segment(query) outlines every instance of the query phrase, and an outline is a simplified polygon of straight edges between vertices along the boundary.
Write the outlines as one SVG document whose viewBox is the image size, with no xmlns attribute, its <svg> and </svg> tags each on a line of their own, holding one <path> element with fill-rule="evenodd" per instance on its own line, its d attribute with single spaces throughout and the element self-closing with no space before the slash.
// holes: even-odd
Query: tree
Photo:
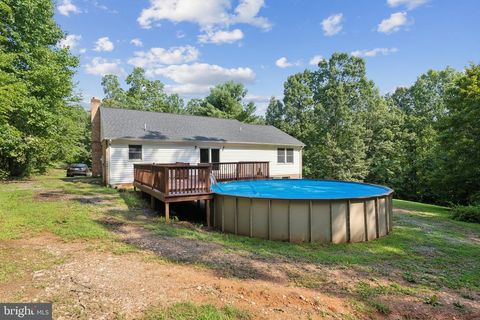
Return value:
<svg viewBox="0 0 480 320">
<path fill-rule="evenodd" d="M 334 53 L 329 60 L 322 60 L 319 64 L 319 69 L 313 73 L 312 90 L 315 107 L 314 111 L 315 117 L 315 152 L 311 157 L 313 165 L 312 172 L 315 176 L 320 176 L 326 178 L 345 180 L 363 180 L 368 174 L 367 144 L 365 140 L 367 136 L 365 125 L 365 116 L 371 105 L 379 100 L 378 94 L 373 83 L 366 78 L 365 63 L 363 59 L 355 57 L 342 53 Z"/>
<path fill-rule="evenodd" d="M 398 109 L 404 113 L 405 119 L 403 127 L 404 135 L 404 142 L 401 150 L 404 154 L 404 161 L 405 165 L 397 187 L 397 194 L 408 199 L 424 201 L 438 201 L 440 196 L 433 191 L 432 176 L 436 169 L 437 155 L 436 150 L 438 131 L 436 125 L 448 112 L 446 101 L 448 93 L 458 75 L 455 70 L 448 68 L 440 71 L 429 70 L 426 74 L 420 75 L 412 86 L 407 88 L 398 88 L 390 97 Z"/>
<path fill-rule="evenodd" d="M 265 119 L 266 124 L 274 126 L 280 129 L 282 129 L 285 119 L 285 114 L 284 107 L 281 101 L 272 96 L 270 99 L 268 107 L 267 107 Z"/>
<path fill-rule="evenodd" d="M 225 83 L 217 85 L 210 89 L 210 94 L 203 99 L 193 99 L 188 103 L 187 112 L 194 115 L 208 116 L 222 118 L 236 119 L 242 122 L 251 123 L 262 123 L 263 119 L 260 117 L 255 115 L 256 107 L 253 102 L 243 102 L 247 94 L 247 91 L 243 84 L 230 81 Z"/>
<path fill-rule="evenodd" d="M 78 59 L 72 56 L 67 49 L 60 49 L 55 45 L 65 36 L 54 20 L 53 3 L 49 0 L 5 0 L 0 3 L 0 14 L 2 18 L 0 25 L 0 106 L 0 177 L 25 176 L 32 172 L 43 171 L 55 161 L 62 161 L 63 152 L 78 141 L 74 140 L 62 140 L 63 134 L 70 129 L 66 125 L 70 117 L 71 103 L 74 99 L 72 95 L 74 69 L 78 64 Z"/>
<path fill-rule="evenodd" d="M 102 100 L 102 105 L 130 109 L 174 113 L 182 113 L 184 106 L 183 100 L 176 94 L 170 94 L 165 93 L 163 83 L 158 80 L 147 80 L 144 69 L 140 68 L 134 68 L 131 74 L 126 77 L 126 84 L 130 87 L 125 91 L 121 86 L 117 76 L 113 75 L 105 75 L 102 79 L 102 86 L 106 97 Z"/>
<path fill-rule="evenodd" d="M 464 204 L 472 203 L 480 205 L 480 65 L 471 65 L 464 74 L 456 79 L 447 96 L 446 105 L 448 113 L 438 122 L 439 144 L 436 150 L 440 155 L 435 176 L 433 182 L 436 189 L 447 201 Z"/>
<path fill-rule="evenodd" d="M 390 98 L 385 99 L 377 95 L 376 102 L 370 105 L 366 115 L 365 125 L 367 132 L 366 139 L 367 149 L 366 156 L 369 162 L 368 174 L 365 180 L 369 182 L 390 186 L 397 192 L 401 192 L 402 188 L 404 169 L 409 165 L 405 162 L 404 149 L 404 145 L 407 135 L 403 129 L 405 120 L 405 116 L 403 112 L 397 108 Z"/>
</svg>

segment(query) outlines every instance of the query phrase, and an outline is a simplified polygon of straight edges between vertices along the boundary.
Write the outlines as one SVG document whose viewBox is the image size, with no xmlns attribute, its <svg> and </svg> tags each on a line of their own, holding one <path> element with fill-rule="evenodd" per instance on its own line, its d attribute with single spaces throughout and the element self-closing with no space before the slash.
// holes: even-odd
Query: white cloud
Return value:
<svg viewBox="0 0 480 320">
<path fill-rule="evenodd" d="M 112 74 L 120 76 L 123 76 L 125 73 L 124 69 L 121 66 L 121 60 L 117 59 L 110 60 L 99 57 L 95 57 L 89 63 L 85 65 L 86 74 L 99 75 L 103 76 L 107 74 Z"/>
<path fill-rule="evenodd" d="M 396 48 L 373 48 L 375 49 L 365 50 L 358 50 L 351 52 L 352 57 L 353 56 L 360 57 L 374 57 L 378 55 L 389 55 L 393 53 L 395 53 L 399 50 Z"/>
<path fill-rule="evenodd" d="M 287 58 L 286 57 L 282 57 L 278 59 L 277 59 L 275 63 L 277 67 L 282 68 L 286 68 L 294 66 L 297 66 L 301 64 L 300 61 L 293 62 L 289 62 Z"/>
<path fill-rule="evenodd" d="M 110 8 L 103 4 L 98 1 L 94 0 L 91 1 L 91 2 L 95 8 L 106 11 L 109 13 L 115 14 L 119 12 L 118 11 L 114 9 L 110 9 Z"/>
<path fill-rule="evenodd" d="M 213 85 L 188 84 L 179 84 L 169 85 L 168 83 L 165 87 L 166 92 L 171 93 L 176 93 L 182 95 L 189 95 L 204 94 L 208 93 L 210 89 Z"/>
<path fill-rule="evenodd" d="M 80 35 L 70 34 L 63 39 L 59 41 L 58 46 L 61 48 L 70 48 L 71 50 L 75 49 L 78 45 L 78 44 L 82 37 Z"/>
<path fill-rule="evenodd" d="M 57 7 L 59 13 L 65 16 L 69 16 L 71 12 L 72 13 L 77 14 L 81 12 L 81 10 L 70 0 L 63 0 Z"/>
<path fill-rule="evenodd" d="M 232 13 L 232 5 L 231 0 L 150 0 L 150 6 L 142 11 L 137 20 L 141 27 L 146 28 L 151 28 L 153 22 L 164 20 L 168 20 L 175 23 L 182 22 L 189 22 L 198 24 L 204 31 L 214 27 L 222 27 L 238 23 L 243 23 L 253 25 L 261 28 L 265 30 L 269 30 L 271 25 L 267 18 L 258 16 L 259 11 L 264 5 L 264 0 L 241 0 Z"/>
<path fill-rule="evenodd" d="M 411 10 L 424 4 L 428 2 L 430 0 L 387 0 L 388 5 L 391 7 L 395 7 L 404 5 L 407 9 Z"/>
<path fill-rule="evenodd" d="M 235 29 L 231 31 L 208 31 L 204 34 L 198 36 L 199 41 L 202 43 L 212 43 L 216 44 L 227 43 L 232 43 L 238 41 L 242 39 L 244 35 L 242 31 L 239 29 Z"/>
<path fill-rule="evenodd" d="M 315 55 L 309 60 L 309 64 L 312 65 L 313 65 L 317 66 L 320 61 L 324 59 L 323 58 L 321 55 Z"/>
<path fill-rule="evenodd" d="M 138 51 L 134 53 L 134 57 L 128 60 L 128 63 L 136 67 L 141 67 L 147 70 L 161 67 L 165 65 L 179 64 L 196 61 L 199 56 L 199 51 L 195 47 L 191 46 L 186 46 L 182 47 L 173 47 L 168 49 L 162 48 L 152 48 L 148 51 Z"/>
<path fill-rule="evenodd" d="M 236 7 L 235 12 L 237 15 L 233 18 L 233 22 L 250 24 L 256 26 L 265 30 L 271 30 L 271 24 L 267 18 L 257 16 L 260 10 L 264 5 L 264 0 L 241 0 L 238 6 Z"/>
<path fill-rule="evenodd" d="M 110 41 L 109 37 L 100 37 L 96 42 L 95 51 L 112 51 L 114 48 L 114 44 Z"/>
<path fill-rule="evenodd" d="M 240 82 L 245 84 L 254 82 L 255 74 L 253 70 L 247 67 L 230 68 L 226 68 L 216 65 L 201 63 L 190 64 L 172 65 L 149 70 L 147 74 L 151 76 L 162 76 L 171 80 L 176 83 L 165 87 L 171 92 L 187 94 L 201 93 L 205 93 L 214 85 L 228 81 L 233 81 Z"/>
<path fill-rule="evenodd" d="M 138 38 L 135 38 L 131 40 L 130 43 L 135 46 L 138 47 L 142 47 L 143 45 L 143 44 L 142 40 Z"/>
<path fill-rule="evenodd" d="M 327 36 L 332 36 L 338 33 L 342 30 L 343 26 L 342 25 L 343 15 L 344 14 L 340 13 L 339 14 L 335 14 L 328 17 L 321 22 L 324 31 L 324 35 Z"/>
<path fill-rule="evenodd" d="M 407 13 L 405 12 L 398 12 L 390 15 L 390 17 L 381 21 L 381 22 L 378 26 L 377 31 L 383 33 L 387 33 L 387 34 L 399 31 L 403 25 L 404 26 L 405 26 L 412 23 L 408 20 Z"/>
</svg>

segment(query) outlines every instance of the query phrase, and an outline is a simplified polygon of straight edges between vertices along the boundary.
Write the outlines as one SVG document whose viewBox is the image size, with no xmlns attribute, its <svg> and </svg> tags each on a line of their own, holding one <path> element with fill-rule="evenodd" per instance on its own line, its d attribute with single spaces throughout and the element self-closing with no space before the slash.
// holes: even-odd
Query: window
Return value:
<svg viewBox="0 0 480 320">
<path fill-rule="evenodd" d="M 211 162 L 215 163 L 216 162 L 220 162 L 220 150 L 218 149 L 211 149 Z"/>
<path fill-rule="evenodd" d="M 280 163 L 285 163 L 285 150 L 284 148 L 280 148 L 278 149 L 277 150 L 277 162 Z"/>
<path fill-rule="evenodd" d="M 289 163 L 293 163 L 294 161 L 294 156 L 293 149 L 286 149 L 286 162 Z"/>
<path fill-rule="evenodd" d="M 213 170 L 219 170 L 219 164 L 218 164 L 220 161 L 220 150 L 218 149 L 212 149 L 210 150 L 211 154 L 211 158 L 210 158 L 212 163 L 216 163 L 217 164 L 213 164 L 212 167 Z"/>
<path fill-rule="evenodd" d="M 220 162 L 220 149 L 213 149 L 205 148 L 201 148 L 200 151 L 200 163 L 207 163 L 216 162 Z"/>
<path fill-rule="evenodd" d="M 289 148 L 289 149 L 282 148 L 278 148 L 277 151 L 277 163 L 294 163 L 294 154 L 293 149 Z"/>
<path fill-rule="evenodd" d="M 142 160 L 142 145 L 129 145 L 129 160 Z"/>
<path fill-rule="evenodd" d="M 210 162 L 209 153 L 209 149 L 200 148 L 200 163 L 208 163 Z"/>
</svg>

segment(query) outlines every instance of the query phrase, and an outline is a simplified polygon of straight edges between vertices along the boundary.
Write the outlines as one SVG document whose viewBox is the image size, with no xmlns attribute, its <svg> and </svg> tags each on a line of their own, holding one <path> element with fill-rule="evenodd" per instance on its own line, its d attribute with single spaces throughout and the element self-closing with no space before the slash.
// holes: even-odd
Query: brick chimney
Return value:
<svg viewBox="0 0 480 320">
<path fill-rule="evenodd" d="M 92 176 L 102 176 L 102 147 L 100 133 L 100 115 L 99 108 L 101 104 L 101 100 L 92 96 L 91 103 L 91 111 L 90 109 L 91 116 L 91 144 L 92 150 L 91 154 L 92 158 Z"/>
</svg>

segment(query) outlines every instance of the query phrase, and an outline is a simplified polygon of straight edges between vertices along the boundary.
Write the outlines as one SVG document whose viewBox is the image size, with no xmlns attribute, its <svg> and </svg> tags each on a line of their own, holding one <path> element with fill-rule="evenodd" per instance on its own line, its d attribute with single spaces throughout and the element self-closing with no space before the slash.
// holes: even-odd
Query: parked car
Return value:
<svg viewBox="0 0 480 320">
<path fill-rule="evenodd" d="M 67 167 L 67 174 L 66 172 L 67 177 L 80 176 L 87 176 L 87 175 L 89 172 L 88 166 L 85 164 L 72 164 Z"/>
</svg>

